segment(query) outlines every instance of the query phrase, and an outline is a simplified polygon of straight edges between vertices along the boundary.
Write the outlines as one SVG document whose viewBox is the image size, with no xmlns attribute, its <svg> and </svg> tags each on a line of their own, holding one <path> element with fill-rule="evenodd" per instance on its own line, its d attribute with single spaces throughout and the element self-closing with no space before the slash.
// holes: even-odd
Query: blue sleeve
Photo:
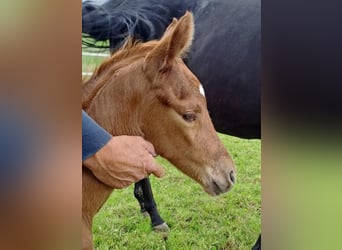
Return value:
<svg viewBox="0 0 342 250">
<path fill-rule="evenodd" d="M 112 137 L 108 132 L 101 127 L 90 117 L 89 117 L 87 113 L 82 110 L 82 161 L 86 160 L 88 158 L 94 154 L 104 146 Z"/>
</svg>

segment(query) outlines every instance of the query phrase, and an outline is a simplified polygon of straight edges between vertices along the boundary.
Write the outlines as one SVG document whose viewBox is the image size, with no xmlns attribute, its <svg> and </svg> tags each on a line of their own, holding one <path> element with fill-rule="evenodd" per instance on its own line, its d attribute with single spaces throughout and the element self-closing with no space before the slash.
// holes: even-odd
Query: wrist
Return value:
<svg viewBox="0 0 342 250">
<path fill-rule="evenodd" d="M 83 165 L 89 169 L 93 171 L 95 171 L 99 169 L 103 164 L 101 164 L 102 160 L 104 160 L 103 156 L 106 155 L 106 150 L 107 152 L 110 147 L 109 145 L 110 145 L 114 137 L 111 137 L 99 150 L 85 160 L 83 161 Z"/>
<path fill-rule="evenodd" d="M 93 171 L 98 168 L 98 164 L 96 155 L 97 153 L 96 151 L 96 153 L 89 157 L 85 160 L 84 160 L 82 165 L 92 171 Z"/>
</svg>

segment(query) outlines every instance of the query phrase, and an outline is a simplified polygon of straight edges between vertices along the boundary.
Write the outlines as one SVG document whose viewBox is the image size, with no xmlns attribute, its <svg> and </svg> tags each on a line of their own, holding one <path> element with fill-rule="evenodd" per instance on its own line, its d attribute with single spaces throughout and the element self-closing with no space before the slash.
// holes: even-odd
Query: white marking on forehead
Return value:
<svg viewBox="0 0 342 250">
<path fill-rule="evenodd" d="M 201 83 L 199 87 L 200 94 L 201 93 L 205 98 L 205 92 L 203 87 Z"/>
</svg>

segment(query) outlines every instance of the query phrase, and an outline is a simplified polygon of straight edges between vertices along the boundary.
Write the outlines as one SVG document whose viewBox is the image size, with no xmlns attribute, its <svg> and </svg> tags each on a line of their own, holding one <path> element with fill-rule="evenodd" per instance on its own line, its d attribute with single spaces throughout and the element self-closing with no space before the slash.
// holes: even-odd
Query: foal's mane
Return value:
<svg viewBox="0 0 342 250">
<path fill-rule="evenodd" d="M 138 41 L 133 42 L 133 39 L 128 39 L 121 49 L 116 52 L 110 57 L 107 59 L 97 68 L 89 79 L 83 82 L 82 89 L 82 109 L 86 109 L 90 104 L 99 91 L 101 89 L 108 83 L 109 83 L 111 78 L 115 73 L 116 71 L 125 66 L 129 65 L 133 63 L 137 60 L 144 57 L 157 45 L 158 41 L 151 41 L 147 43 L 142 43 Z"/>
</svg>

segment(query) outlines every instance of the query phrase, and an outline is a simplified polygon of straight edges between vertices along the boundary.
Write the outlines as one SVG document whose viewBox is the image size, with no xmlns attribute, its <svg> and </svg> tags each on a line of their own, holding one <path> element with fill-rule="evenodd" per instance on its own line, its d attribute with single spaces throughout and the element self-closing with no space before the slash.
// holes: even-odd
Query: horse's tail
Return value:
<svg viewBox="0 0 342 250">
<path fill-rule="evenodd" d="M 195 0 L 147 0 L 143 1 L 137 0 L 109 0 L 103 4 L 97 5 L 90 1 L 83 2 L 82 7 L 82 24 L 83 42 L 86 46 L 101 47 L 109 47 L 113 48 L 122 44 L 126 37 L 131 37 L 135 40 L 145 41 L 160 38 L 173 17 L 177 18 L 183 15 L 186 10 L 192 10 Z M 105 41 L 109 40 L 111 44 L 101 45 L 96 45 L 95 41 Z"/>
</svg>

